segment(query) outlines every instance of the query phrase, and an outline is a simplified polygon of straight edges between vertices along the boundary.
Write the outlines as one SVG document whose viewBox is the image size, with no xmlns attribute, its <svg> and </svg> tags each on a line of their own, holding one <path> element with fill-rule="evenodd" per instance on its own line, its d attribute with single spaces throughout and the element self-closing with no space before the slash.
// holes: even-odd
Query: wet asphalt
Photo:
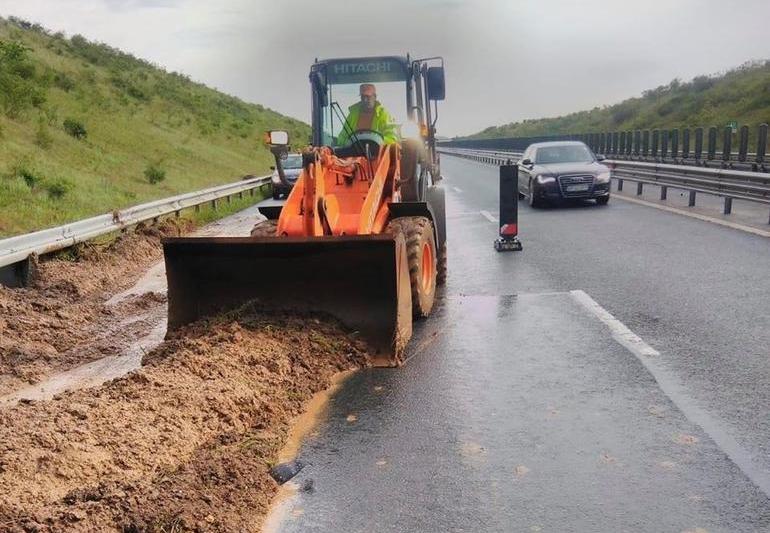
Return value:
<svg viewBox="0 0 770 533">
<path fill-rule="evenodd" d="M 279 531 L 329 531 L 648 531 L 697 532 L 770 531 L 770 316 L 769 239 L 615 199 L 606 208 L 586 204 L 534 210 L 520 203 L 521 253 L 497 254 L 492 248 L 497 210 L 497 168 L 445 156 L 442 161 L 448 200 L 449 278 L 432 317 L 417 325 L 406 367 L 394 370 L 374 369 L 354 374 L 333 397 L 319 428 L 305 442 L 298 457 L 309 464 L 293 481 L 306 488 L 281 506 Z M 586 308 L 574 291 L 580 291 L 641 338 L 653 355 L 618 341 L 618 333 Z"/>
</svg>

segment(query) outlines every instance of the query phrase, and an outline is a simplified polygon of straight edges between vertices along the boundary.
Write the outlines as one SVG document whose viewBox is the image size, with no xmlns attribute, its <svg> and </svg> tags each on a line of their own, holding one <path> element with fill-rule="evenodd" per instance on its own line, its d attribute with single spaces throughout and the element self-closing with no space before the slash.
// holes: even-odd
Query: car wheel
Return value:
<svg viewBox="0 0 770 533">
<path fill-rule="evenodd" d="M 610 197 L 608 194 L 607 196 L 599 197 L 596 198 L 596 201 L 597 205 L 607 205 L 608 201 L 609 201 Z"/>
<path fill-rule="evenodd" d="M 528 189 L 528 202 L 531 207 L 537 208 L 542 206 L 542 200 L 535 198 L 535 194 L 533 181 L 530 178 Z"/>
</svg>

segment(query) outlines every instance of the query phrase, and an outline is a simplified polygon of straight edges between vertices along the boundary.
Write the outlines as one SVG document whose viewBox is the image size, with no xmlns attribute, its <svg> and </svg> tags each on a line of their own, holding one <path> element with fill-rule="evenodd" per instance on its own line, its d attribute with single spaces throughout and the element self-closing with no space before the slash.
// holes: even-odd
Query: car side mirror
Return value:
<svg viewBox="0 0 770 533">
<path fill-rule="evenodd" d="M 531 159 L 527 158 L 528 159 L 524 159 L 521 161 L 521 165 L 526 166 L 531 166 L 532 164 L 532 163 Z"/>
<path fill-rule="evenodd" d="M 444 68 L 437 66 L 435 67 L 429 67 L 427 70 L 427 95 L 429 100 L 438 101 L 445 99 L 445 85 Z"/>
<path fill-rule="evenodd" d="M 605 155 L 601 154 L 596 154 L 596 160 L 599 161 L 604 161 L 606 159 Z"/>
</svg>

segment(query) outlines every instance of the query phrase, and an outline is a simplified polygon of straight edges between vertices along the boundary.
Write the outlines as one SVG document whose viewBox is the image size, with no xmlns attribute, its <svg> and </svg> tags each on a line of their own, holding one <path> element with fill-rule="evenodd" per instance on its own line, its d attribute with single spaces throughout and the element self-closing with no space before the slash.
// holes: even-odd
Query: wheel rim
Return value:
<svg viewBox="0 0 770 533">
<path fill-rule="evenodd" d="M 424 292 L 429 292 L 435 277 L 434 272 L 434 261 L 432 248 L 428 242 L 423 244 L 422 254 L 421 277 L 421 287 Z"/>
</svg>

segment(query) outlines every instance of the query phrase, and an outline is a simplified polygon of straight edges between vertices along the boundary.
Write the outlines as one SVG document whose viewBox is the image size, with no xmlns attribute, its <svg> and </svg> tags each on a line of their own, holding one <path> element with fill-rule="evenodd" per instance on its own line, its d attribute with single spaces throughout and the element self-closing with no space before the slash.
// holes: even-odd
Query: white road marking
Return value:
<svg viewBox="0 0 770 533">
<path fill-rule="evenodd" d="M 622 194 L 617 193 L 612 195 L 612 198 L 638 204 L 689 217 L 746 232 L 760 236 L 770 238 L 770 231 L 768 231 L 741 224 L 720 219 L 697 213 L 691 212 L 676 208 L 625 196 Z"/>
<path fill-rule="evenodd" d="M 661 364 L 658 351 L 651 347 L 582 290 L 574 290 L 569 292 L 573 299 L 608 326 L 614 339 L 636 356 L 653 377 L 662 391 L 691 422 L 699 426 L 731 460 L 766 496 L 770 497 L 770 472 L 766 472 L 752 457 L 729 433 L 722 423 L 700 407 L 696 401 L 689 397 L 680 381 Z"/>
<path fill-rule="evenodd" d="M 660 356 L 660 353 L 648 345 L 639 337 L 591 298 L 588 294 L 581 290 L 574 290 L 569 292 L 574 299 L 608 326 L 614 339 L 637 356 L 652 357 Z"/>
<path fill-rule="evenodd" d="M 453 187 L 455 186 L 452 187 L 454 191 L 458 193 L 462 193 L 462 189 L 458 188 L 460 187 Z"/>
<path fill-rule="evenodd" d="M 492 214 L 485 210 L 483 210 L 479 213 L 493 223 L 497 223 L 498 222 L 497 218 L 492 215 Z"/>
</svg>

